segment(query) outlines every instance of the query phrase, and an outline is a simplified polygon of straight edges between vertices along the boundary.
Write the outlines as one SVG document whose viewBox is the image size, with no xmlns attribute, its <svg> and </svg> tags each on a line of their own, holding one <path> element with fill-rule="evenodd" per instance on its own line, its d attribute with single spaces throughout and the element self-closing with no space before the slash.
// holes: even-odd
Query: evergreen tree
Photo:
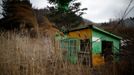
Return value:
<svg viewBox="0 0 134 75">
<path fill-rule="evenodd" d="M 57 4 L 57 6 L 58 10 L 62 11 L 66 11 L 70 8 L 68 7 L 70 2 L 74 0 L 48 0 L 50 4 Z"/>
<path fill-rule="evenodd" d="M 73 27 L 77 27 L 78 25 L 82 23 L 83 19 L 82 20 L 81 15 L 85 14 L 84 13 L 83 11 L 88 9 L 85 8 L 81 9 L 80 8 L 81 3 L 77 2 L 74 2 L 77 0 L 48 0 L 50 4 L 55 4 L 55 6 L 53 7 L 49 7 L 49 11 L 50 9 L 51 13 L 49 13 L 48 17 L 50 21 L 55 23 L 55 24 L 60 30 L 64 30 L 68 31 L 69 29 Z"/>
</svg>

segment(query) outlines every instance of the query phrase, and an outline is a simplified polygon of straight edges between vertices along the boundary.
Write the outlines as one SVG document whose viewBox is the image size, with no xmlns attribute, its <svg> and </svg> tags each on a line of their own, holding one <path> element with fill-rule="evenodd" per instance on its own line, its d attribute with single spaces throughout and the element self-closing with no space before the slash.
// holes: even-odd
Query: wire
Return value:
<svg viewBox="0 0 134 75">
<path fill-rule="evenodd" d="M 130 13 L 130 11 L 132 11 L 133 8 L 134 8 L 134 6 L 128 11 L 128 10 L 130 7 L 131 5 L 134 0 L 130 0 L 129 4 L 128 4 L 128 6 L 127 6 L 126 10 L 124 11 L 124 13 L 121 19 L 119 21 L 116 26 L 113 27 L 113 31 L 115 31 L 118 26 L 118 25 L 122 23 L 122 26 L 123 26 L 123 19 Z M 127 12 L 128 11 L 128 12 Z"/>
<path fill-rule="evenodd" d="M 124 17 L 126 17 L 134 8 L 134 6 L 132 6 L 129 11 L 128 11 Z"/>
<path fill-rule="evenodd" d="M 124 19 L 127 12 L 133 1 L 134 0 L 131 0 L 126 9 L 122 17 L 122 19 Z"/>
</svg>

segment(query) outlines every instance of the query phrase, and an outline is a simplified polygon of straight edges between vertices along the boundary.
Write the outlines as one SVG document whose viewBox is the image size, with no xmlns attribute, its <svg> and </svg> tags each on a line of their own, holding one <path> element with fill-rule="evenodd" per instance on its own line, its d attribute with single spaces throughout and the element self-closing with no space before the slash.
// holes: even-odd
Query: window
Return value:
<svg viewBox="0 0 134 75">
<path fill-rule="evenodd" d="M 80 43 L 80 51 L 83 52 L 89 52 L 90 48 L 90 40 L 88 39 L 84 39 L 86 40 L 81 40 Z"/>
<path fill-rule="evenodd" d="M 86 40 L 81 40 L 80 43 L 80 51 L 78 55 L 79 63 L 83 64 L 84 65 L 89 65 L 90 61 L 90 40 L 88 39 L 84 39 Z"/>
<path fill-rule="evenodd" d="M 78 52 L 80 49 L 80 44 L 78 39 L 63 39 L 65 40 L 61 40 L 61 49 L 63 52 L 63 54 L 64 58 L 65 58 L 72 61 L 77 61 L 78 56 Z M 72 60 L 73 59 L 75 60 Z"/>
</svg>

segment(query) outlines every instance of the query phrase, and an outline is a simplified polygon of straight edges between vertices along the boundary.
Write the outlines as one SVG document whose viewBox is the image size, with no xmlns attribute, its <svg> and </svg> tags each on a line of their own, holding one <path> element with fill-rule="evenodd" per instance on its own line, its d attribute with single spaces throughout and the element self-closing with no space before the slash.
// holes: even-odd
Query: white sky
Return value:
<svg viewBox="0 0 134 75">
<path fill-rule="evenodd" d="M 106 22 L 110 20 L 108 19 L 111 19 L 120 18 L 128 5 L 130 1 L 131 0 L 78 0 L 78 2 L 81 2 L 82 6 L 81 4 L 81 8 L 88 8 L 88 10 L 84 11 L 87 13 L 82 16 L 82 17 L 92 21 L 95 22 L 99 23 L 102 22 Z M 47 6 L 48 5 L 49 5 L 47 2 L 47 0 L 30 0 L 33 4 L 34 7 L 39 8 L 43 8 Z M 134 17 L 134 8 L 133 11 L 130 12 L 128 16 L 129 18 L 130 16 Z M 132 4 L 131 6 L 134 6 L 134 0 Z"/>
<path fill-rule="evenodd" d="M 106 22 L 110 20 L 108 19 L 111 19 L 120 18 L 128 5 L 130 0 L 78 0 L 76 1 L 81 2 L 82 6 L 81 4 L 81 8 L 88 8 L 88 10 L 84 11 L 87 13 L 82 16 L 82 17 L 92 21 L 95 22 L 99 23 L 102 22 Z M 48 6 L 46 5 L 51 5 L 46 1 L 48 0 L 30 0 L 33 5 L 33 7 L 38 8 L 43 8 Z M 127 17 L 134 17 L 134 8 L 129 14 Z M 134 0 L 131 6 L 131 7 L 134 6 Z"/>
</svg>

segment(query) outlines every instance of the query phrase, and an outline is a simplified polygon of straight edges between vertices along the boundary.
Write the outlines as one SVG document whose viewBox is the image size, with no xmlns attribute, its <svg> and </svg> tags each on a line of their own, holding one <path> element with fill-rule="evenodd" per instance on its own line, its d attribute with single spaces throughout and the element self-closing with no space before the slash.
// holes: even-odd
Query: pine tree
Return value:
<svg viewBox="0 0 134 75">
<path fill-rule="evenodd" d="M 81 9 L 80 8 L 81 3 L 77 2 L 74 2 L 77 0 L 48 0 L 50 4 L 55 4 L 55 6 L 53 7 L 49 7 L 49 8 L 51 12 L 48 16 L 49 20 L 52 22 L 54 22 L 57 27 L 61 30 L 68 30 L 73 27 L 75 27 L 82 23 L 83 19 L 82 20 L 81 15 L 85 14 L 84 13 L 83 11 L 88 9 L 85 8 Z"/>
<path fill-rule="evenodd" d="M 63 11 L 68 11 L 69 10 L 69 6 L 68 8 L 70 2 L 74 0 L 48 0 L 50 4 L 57 4 L 57 6 L 58 10 Z"/>
</svg>

